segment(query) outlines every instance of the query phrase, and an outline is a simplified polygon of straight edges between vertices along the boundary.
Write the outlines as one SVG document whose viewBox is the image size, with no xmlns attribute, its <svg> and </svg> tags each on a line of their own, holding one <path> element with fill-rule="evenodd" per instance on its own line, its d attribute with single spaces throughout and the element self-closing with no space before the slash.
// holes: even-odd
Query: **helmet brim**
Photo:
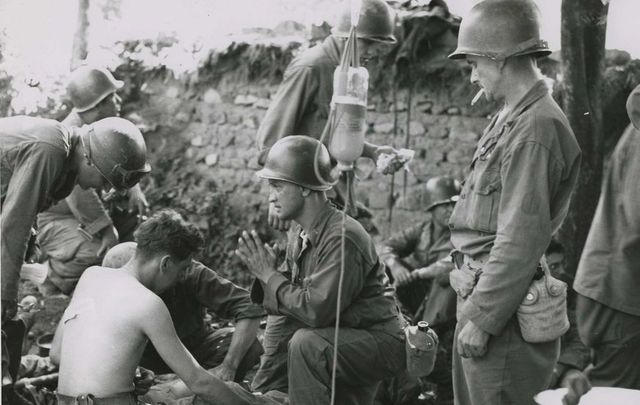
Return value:
<svg viewBox="0 0 640 405">
<path fill-rule="evenodd" d="M 357 33 L 357 38 L 369 40 L 375 42 L 388 44 L 392 45 L 398 42 L 394 35 L 382 36 L 378 36 L 358 35 Z M 349 38 L 349 32 L 345 32 L 337 30 L 332 30 L 331 35 L 338 38 Z"/>
<path fill-rule="evenodd" d="M 449 59 L 458 60 L 466 58 L 468 56 L 474 56 L 483 57 L 494 60 L 502 60 L 508 57 L 516 56 L 529 55 L 534 55 L 538 58 L 550 55 L 553 52 L 547 48 L 536 49 L 532 49 L 519 53 L 507 56 L 502 55 L 494 54 L 483 53 L 471 50 L 462 49 L 458 48 L 452 53 L 448 57 Z"/>
<path fill-rule="evenodd" d="M 301 182 L 297 182 L 283 175 L 272 170 L 267 168 L 264 168 L 256 172 L 256 174 L 259 178 L 269 180 L 276 180 L 283 181 L 316 191 L 326 191 L 332 188 L 332 184 L 324 185 L 316 185 L 302 184 Z"/>
<path fill-rule="evenodd" d="M 459 199 L 459 195 L 454 195 L 448 199 L 436 201 L 429 205 L 426 210 L 430 211 L 439 206 L 449 204 L 453 204 L 457 203 Z"/>
</svg>

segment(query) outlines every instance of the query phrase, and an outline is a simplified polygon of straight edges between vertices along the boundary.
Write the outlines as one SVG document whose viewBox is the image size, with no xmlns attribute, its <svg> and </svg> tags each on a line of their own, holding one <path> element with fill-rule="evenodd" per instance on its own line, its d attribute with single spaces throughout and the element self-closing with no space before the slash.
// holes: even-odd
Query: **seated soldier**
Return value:
<svg viewBox="0 0 640 405">
<path fill-rule="evenodd" d="M 460 189 L 459 183 L 452 178 L 444 176 L 431 178 L 426 184 L 428 202 L 426 219 L 392 236 L 384 242 L 381 251 L 381 258 L 389 270 L 395 286 L 397 294 L 405 312 L 416 322 L 427 321 L 440 337 L 439 350 L 434 370 L 426 380 L 437 385 L 438 403 L 453 403 L 453 394 L 451 370 L 453 335 L 456 323 L 456 295 L 449 283 L 449 273 L 454 267 L 449 257 L 452 247 L 448 222 L 454 205 L 457 200 Z M 408 392 L 388 392 L 398 385 L 392 381 L 385 384 L 377 396 L 380 401 L 385 396 L 409 395 Z M 403 381 L 399 390 L 413 389 L 412 385 Z"/>
<path fill-rule="evenodd" d="M 332 402 L 332 375 L 335 369 L 335 403 L 340 405 L 355 404 L 371 404 L 380 381 L 390 378 L 405 368 L 405 349 L 401 318 L 389 284 L 371 238 L 357 221 L 339 212 L 327 199 L 325 192 L 331 185 L 322 179 L 329 179 L 331 167 L 329 153 L 322 143 L 307 136 L 287 136 L 276 142 L 268 152 L 264 168 L 257 175 L 269 182 L 269 200 L 280 220 L 292 220 L 294 224 L 288 235 L 285 263 L 276 270 L 276 252 L 263 244 L 256 232 L 243 232 L 236 253 L 256 278 L 251 296 L 264 305 L 273 322 L 268 321 L 264 339 L 265 353 L 253 383 L 254 389 L 264 392 L 270 389 L 287 390 L 292 405 L 325 405 Z M 339 338 L 335 339 L 337 319 L 339 323 Z"/>
<path fill-rule="evenodd" d="M 171 288 L 160 295 L 168 309 L 180 340 L 200 364 L 209 369 L 218 377 L 226 381 L 242 382 L 247 371 L 257 364 L 263 349 L 256 337 L 260 321 L 265 312 L 263 308 L 251 302 L 248 291 L 219 276 L 216 272 L 197 261 L 193 261 L 191 265 Z M 121 268 L 134 256 L 136 249 L 136 242 L 123 242 L 108 251 L 102 263 L 103 267 Z M 139 365 L 160 374 L 171 371 L 153 346 L 149 345 L 145 350 Z M 214 329 L 205 323 L 203 314 L 207 309 L 218 316 L 235 321 L 235 328 Z"/>
<path fill-rule="evenodd" d="M 167 308 L 157 294 L 167 290 L 182 276 L 192 263 L 192 257 L 202 245 L 203 239 L 196 227 L 187 223 L 174 211 L 164 211 L 155 215 L 139 227 L 135 234 L 137 247 L 134 258 L 119 271 L 97 266 L 91 267 L 84 272 L 80 279 L 72 299 L 59 324 L 52 344 L 51 359 L 59 364 L 58 401 L 60 405 L 84 403 L 98 405 L 137 404 L 133 393 L 135 372 L 148 340 L 155 346 L 163 359 L 194 393 L 210 403 L 221 404 L 251 404 L 253 397 L 232 383 L 228 385 L 200 366 L 179 340 Z"/>
</svg>

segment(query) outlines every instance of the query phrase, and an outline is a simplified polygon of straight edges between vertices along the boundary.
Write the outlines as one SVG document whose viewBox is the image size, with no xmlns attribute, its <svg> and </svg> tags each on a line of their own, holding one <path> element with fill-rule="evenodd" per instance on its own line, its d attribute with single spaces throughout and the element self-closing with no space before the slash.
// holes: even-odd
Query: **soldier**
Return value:
<svg viewBox="0 0 640 405">
<path fill-rule="evenodd" d="M 501 103 L 502 107 L 487 127 L 474 154 L 470 171 L 450 220 L 452 242 L 456 250 L 454 260 L 456 267 L 450 274 L 451 283 L 458 295 L 458 322 L 455 334 L 453 368 L 455 404 L 534 404 L 533 396 L 548 386 L 559 351 L 559 338 L 540 343 L 531 343 L 524 340 L 519 327 L 516 312 L 533 280 L 542 276 L 539 264 L 555 230 L 560 226 L 569 208 L 570 197 L 578 177 L 580 150 L 566 117 L 554 100 L 536 64 L 537 57 L 550 54 L 546 43 L 539 38 L 539 11 L 532 0 L 486 0 L 476 4 L 461 24 L 457 48 L 450 58 L 465 59 L 471 68 L 471 82 L 479 86 L 487 99 Z"/>
<path fill-rule="evenodd" d="M 292 220 L 295 226 L 289 231 L 285 263 L 277 271 L 273 249 L 263 245 L 255 231 L 243 233 L 236 253 L 256 278 L 251 295 L 263 304 L 268 314 L 279 315 L 276 335 L 268 325 L 265 335 L 265 353 L 253 384 L 262 392 L 275 389 L 287 391 L 292 405 L 330 404 L 336 313 L 340 309 L 340 327 L 338 340 L 336 404 L 371 404 L 379 382 L 395 375 L 405 367 L 405 355 L 400 316 L 390 287 L 371 238 L 360 224 L 348 216 L 343 227 L 343 216 L 326 198 L 325 192 L 329 187 L 316 176 L 313 159 L 319 147 L 318 169 L 323 178 L 329 178 L 330 160 L 327 149 L 318 141 L 306 136 L 288 136 L 276 142 L 268 153 L 264 168 L 257 175 L 269 181 L 269 200 L 280 220 Z M 342 294 L 338 297 L 341 263 L 344 267 Z M 343 228 L 345 233 L 343 258 L 341 258 Z"/>
<path fill-rule="evenodd" d="M 242 382 L 246 373 L 258 362 L 263 350 L 256 337 L 261 319 L 264 315 L 264 308 L 252 303 L 248 291 L 235 285 L 198 261 L 193 261 L 180 278 L 166 291 L 159 294 L 170 313 L 172 321 L 180 340 L 199 363 L 224 381 Z M 112 268 L 121 268 L 135 255 L 136 242 L 123 242 L 108 251 L 101 266 Z M 140 360 L 140 365 L 158 374 L 169 373 L 170 369 L 153 345 L 148 345 Z M 230 328 L 214 329 L 204 321 L 203 315 L 207 310 L 222 318 L 233 319 L 236 323 L 232 336 Z"/>
<path fill-rule="evenodd" d="M 0 199 L 2 211 L 1 220 L 1 252 L 2 324 L 16 315 L 20 271 L 24 259 L 31 228 L 38 213 L 45 209 L 55 201 L 66 197 L 76 184 L 85 189 L 113 187 L 119 189 L 133 187 L 150 169 L 146 156 L 146 146 L 140 131 L 131 122 L 118 118 L 108 118 L 81 129 L 70 129 L 54 120 L 22 116 L 0 119 Z M 3 351 L 3 363 L 6 359 L 5 353 L 6 339 L 2 339 Z"/>
<path fill-rule="evenodd" d="M 444 176 L 431 178 L 426 184 L 426 188 L 429 204 L 426 210 L 428 214 L 427 219 L 403 231 L 393 235 L 383 244 L 380 256 L 395 280 L 396 291 L 403 306 L 414 321 L 427 321 L 439 337 L 440 345 L 435 367 L 428 379 L 438 385 L 438 400 L 442 403 L 453 400 L 451 373 L 451 354 L 455 324 L 456 295 L 449 285 L 449 273 L 453 268 L 450 257 L 452 249 L 448 224 L 454 204 L 458 201 L 460 189 L 459 182 L 450 177 Z"/>
<path fill-rule="evenodd" d="M 105 252 L 131 231 L 132 226 L 123 227 L 122 212 L 114 209 L 110 210 L 104 207 L 99 194 L 93 189 L 85 190 L 76 186 L 71 194 L 38 216 L 38 242 L 43 254 L 44 265 L 35 264 L 29 266 L 42 267 L 41 271 L 47 273 L 47 277 L 40 289 L 42 293 L 49 294 L 60 291 L 65 294 L 71 293 L 83 271 L 88 267 L 100 263 Z M 122 102 L 116 92 L 123 87 L 123 82 L 115 79 L 109 70 L 94 67 L 82 66 L 72 72 L 67 88 L 68 95 L 74 107 L 70 114 L 61 122 L 69 127 L 81 127 L 104 118 L 118 116 Z M 144 214 L 148 203 L 138 184 L 127 191 L 131 210 Z M 115 219 L 120 219 L 116 225 L 111 214 L 116 214 Z"/>
<path fill-rule="evenodd" d="M 58 404 L 63 405 L 91 404 L 96 405 L 134 405 L 138 403 L 134 390 L 135 375 L 139 360 L 148 341 L 152 343 L 173 371 L 186 383 L 190 390 L 206 403 L 225 405 L 272 404 L 267 399 L 255 397 L 234 383 L 226 383 L 207 371 L 196 361 L 179 340 L 167 308 L 157 295 L 171 287 L 192 264 L 192 258 L 203 243 L 202 236 L 194 225 L 185 222 L 177 213 L 167 210 L 158 213 L 141 225 L 135 234 L 137 244 L 134 256 L 123 268 L 116 270 L 93 265 L 83 273 L 69 305 L 59 323 L 52 343 L 51 360 L 59 366 L 59 377 L 57 390 Z"/>
<path fill-rule="evenodd" d="M 316 139 L 320 139 L 328 120 L 333 91 L 333 74 L 339 63 L 351 25 L 351 13 L 349 7 L 345 7 L 331 36 L 327 37 L 323 43 L 304 51 L 292 61 L 286 69 L 283 80 L 259 127 L 257 134 L 257 144 L 259 152 L 258 162 L 263 165 L 269 150 L 279 139 L 292 134 L 306 135 Z M 384 51 L 389 45 L 396 42 L 394 35 L 394 17 L 391 10 L 383 0 L 363 0 L 357 30 L 358 45 L 359 53 L 364 60 Z M 395 153 L 394 149 L 388 146 L 379 146 L 365 142 L 362 156 L 376 160 L 381 153 Z M 272 205 L 269 206 L 269 223 L 277 229 L 284 230 L 288 229 L 288 223 L 282 223 L 274 213 Z M 338 183 L 337 187 L 331 191 L 336 193 L 335 200 L 342 205 L 345 201 L 347 192 L 345 183 Z M 370 216 L 363 206 L 359 206 L 357 216 Z"/>
<path fill-rule="evenodd" d="M 593 386 L 612 386 L 640 390 L 640 371 L 638 365 L 640 358 L 640 298 L 636 290 L 640 280 L 640 85 L 632 91 L 627 101 L 627 111 L 632 123 L 620 139 L 611 157 L 610 165 L 604 179 L 602 192 L 577 271 L 574 289 L 578 293 L 576 307 L 578 329 L 581 339 L 594 352 L 593 367 L 588 374 Z"/>
</svg>

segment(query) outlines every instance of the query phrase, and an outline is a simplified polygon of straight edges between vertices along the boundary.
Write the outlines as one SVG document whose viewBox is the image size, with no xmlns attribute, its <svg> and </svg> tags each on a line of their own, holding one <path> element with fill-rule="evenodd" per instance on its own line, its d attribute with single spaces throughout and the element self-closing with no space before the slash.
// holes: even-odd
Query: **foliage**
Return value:
<svg viewBox="0 0 640 405">
<path fill-rule="evenodd" d="M 192 160 L 186 157 L 186 147 L 177 147 L 173 152 L 164 150 L 160 159 L 156 157 L 150 178 L 144 190 L 153 210 L 164 208 L 172 208 L 179 212 L 188 220 L 196 225 L 204 235 L 205 245 L 200 256 L 200 260 L 224 276 L 241 285 L 248 285 L 250 278 L 245 271 L 241 271 L 238 259 L 234 256 L 235 244 L 242 230 L 256 228 L 265 234 L 266 228 L 265 221 L 257 207 L 245 206 L 239 207 L 232 200 L 233 191 L 222 188 L 211 176 L 210 172 L 201 170 Z"/>
</svg>

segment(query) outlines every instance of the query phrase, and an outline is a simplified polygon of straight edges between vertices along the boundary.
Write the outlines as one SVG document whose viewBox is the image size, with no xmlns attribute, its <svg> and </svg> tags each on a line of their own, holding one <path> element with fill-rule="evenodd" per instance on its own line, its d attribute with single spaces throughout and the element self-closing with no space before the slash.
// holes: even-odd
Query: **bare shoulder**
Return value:
<svg viewBox="0 0 640 405">
<path fill-rule="evenodd" d="M 150 317 L 162 310 L 166 308 L 162 300 L 154 293 L 143 285 L 135 278 L 131 275 L 119 269 L 114 269 L 98 266 L 94 266 L 87 269 L 81 277 L 76 290 L 76 294 L 87 295 L 102 302 L 108 302 L 111 308 L 117 310 L 125 310 L 129 315 L 141 318 Z"/>
</svg>

